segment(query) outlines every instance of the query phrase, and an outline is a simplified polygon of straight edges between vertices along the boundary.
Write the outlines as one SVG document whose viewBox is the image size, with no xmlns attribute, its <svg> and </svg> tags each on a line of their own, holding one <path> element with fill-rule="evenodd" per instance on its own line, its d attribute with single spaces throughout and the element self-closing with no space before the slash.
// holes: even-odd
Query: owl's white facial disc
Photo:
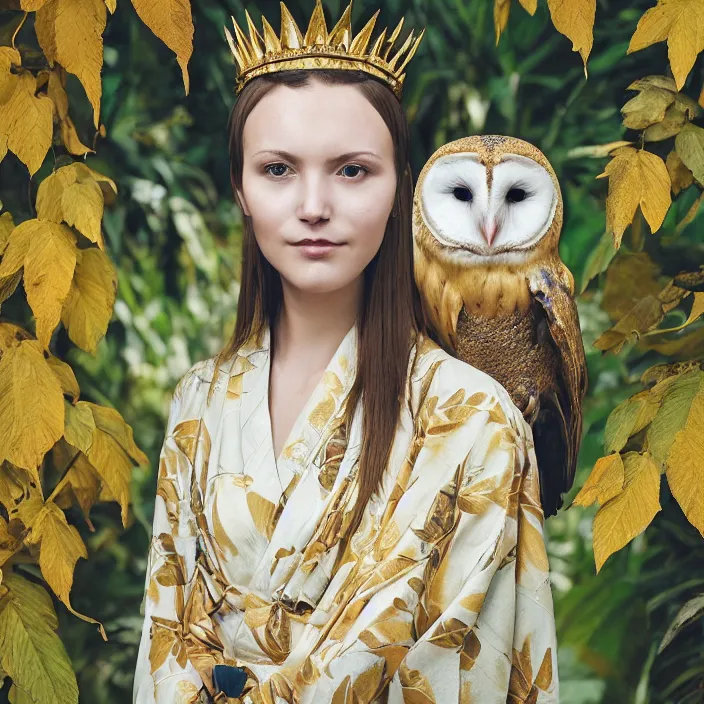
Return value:
<svg viewBox="0 0 704 704">
<path fill-rule="evenodd" d="M 549 173 L 538 163 L 526 157 L 509 154 L 494 168 L 489 186 L 485 166 L 479 162 L 477 153 L 458 153 L 439 158 L 426 174 L 421 192 L 422 214 L 427 226 L 438 241 L 448 248 L 447 255 L 465 260 L 467 255 L 473 260 L 485 257 L 499 257 L 507 261 L 520 261 L 525 255 L 522 251 L 531 248 L 547 231 L 554 216 L 557 200 L 557 195 Z"/>
</svg>

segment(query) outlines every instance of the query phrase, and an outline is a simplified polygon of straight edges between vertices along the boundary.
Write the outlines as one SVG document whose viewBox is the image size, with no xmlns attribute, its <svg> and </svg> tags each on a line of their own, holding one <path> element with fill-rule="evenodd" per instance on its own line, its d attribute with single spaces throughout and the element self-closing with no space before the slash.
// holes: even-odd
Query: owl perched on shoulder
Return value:
<svg viewBox="0 0 704 704">
<path fill-rule="evenodd" d="M 557 176 L 546 158 L 537 147 L 517 138 L 490 135 L 466 137 L 449 143 L 437 150 L 423 167 L 415 187 L 413 225 L 415 275 L 426 315 L 441 345 L 454 356 L 486 372 L 505 387 L 533 430 L 540 477 L 542 505 L 546 516 L 556 513 L 573 482 L 582 430 L 582 403 L 587 387 L 586 361 L 574 297 L 574 279 L 558 255 L 558 243 L 563 220 L 563 204 Z"/>
</svg>

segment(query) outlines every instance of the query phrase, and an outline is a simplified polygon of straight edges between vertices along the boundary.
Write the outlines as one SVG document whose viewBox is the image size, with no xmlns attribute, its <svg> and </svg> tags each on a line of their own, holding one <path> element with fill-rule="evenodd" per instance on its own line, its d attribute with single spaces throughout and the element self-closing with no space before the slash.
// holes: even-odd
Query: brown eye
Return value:
<svg viewBox="0 0 704 704">
<path fill-rule="evenodd" d="M 519 202 L 523 201 L 527 195 L 526 191 L 520 188 L 511 188 L 508 192 L 506 197 L 507 201 L 512 203 Z"/>
<path fill-rule="evenodd" d="M 453 190 L 453 194 L 455 198 L 461 201 L 470 202 L 473 200 L 473 195 L 471 191 L 466 187 L 455 187 Z"/>
</svg>

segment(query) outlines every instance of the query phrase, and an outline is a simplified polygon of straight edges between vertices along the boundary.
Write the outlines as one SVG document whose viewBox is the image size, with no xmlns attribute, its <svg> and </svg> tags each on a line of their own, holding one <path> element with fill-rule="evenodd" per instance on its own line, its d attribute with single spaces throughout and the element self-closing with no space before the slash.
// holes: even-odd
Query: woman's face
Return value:
<svg viewBox="0 0 704 704">
<path fill-rule="evenodd" d="M 246 119 L 243 140 L 243 184 L 238 193 L 244 212 L 251 217 L 256 239 L 264 256 L 281 275 L 283 284 L 310 293 L 330 293 L 351 284 L 358 278 L 379 249 L 393 205 L 396 186 L 396 178 L 392 137 L 383 119 L 358 89 L 351 85 L 327 85 L 313 78 L 308 86 L 296 88 L 278 85 L 262 98 Z M 339 245 L 326 250 L 296 246 L 303 239 L 324 239 Z"/>
</svg>

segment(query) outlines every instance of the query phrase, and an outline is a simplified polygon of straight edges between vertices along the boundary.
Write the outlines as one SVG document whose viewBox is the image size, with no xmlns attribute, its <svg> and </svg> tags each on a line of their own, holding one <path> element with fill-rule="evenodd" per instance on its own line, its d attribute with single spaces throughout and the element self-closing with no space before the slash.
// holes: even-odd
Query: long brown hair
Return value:
<svg viewBox="0 0 704 704">
<path fill-rule="evenodd" d="M 389 457 L 404 396 L 413 332 L 428 334 L 419 295 L 414 279 L 411 225 L 413 201 L 413 183 L 409 160 L 409 134 L 407 122 L 400 102 L 385 84 L 361 71 L 326 69 L 285 70 L 255 78 L 245 85 L 232 109 L 228 125 L 231 181 L 235 198 L 241 207 L 236 190 L 242 188 L 243 164 L 243 132 L 246 119 L 258 102 L 277 85 L 299 87 L 307 85 L 313 72 L 315 78 L 329 84 L 354 84 L 384 119 L 393 139 L 397 185 L 392 216 L 388 221 L 380 249 L 364 271 L 364 291 L 359 320 L 359 338 L 356 376 L 346 407 L 346 422 L 349 423 L 361 396 L 363 404 L 362 444 L 359 465 L 359 492 L 350 527 L 350 535 L 357 527 L 369 498 L 378 488 Z M 264 257 L 256 241 L 251 219 L 243 213 L 244 223 L 241 278 L 236 324 L 231 338 L 221 353 L 221 359 L 230 358 L 253 334 L 258 338 L 267 323 L 272 333 L 283 298 L 280 275 Z"/>
</svg>

